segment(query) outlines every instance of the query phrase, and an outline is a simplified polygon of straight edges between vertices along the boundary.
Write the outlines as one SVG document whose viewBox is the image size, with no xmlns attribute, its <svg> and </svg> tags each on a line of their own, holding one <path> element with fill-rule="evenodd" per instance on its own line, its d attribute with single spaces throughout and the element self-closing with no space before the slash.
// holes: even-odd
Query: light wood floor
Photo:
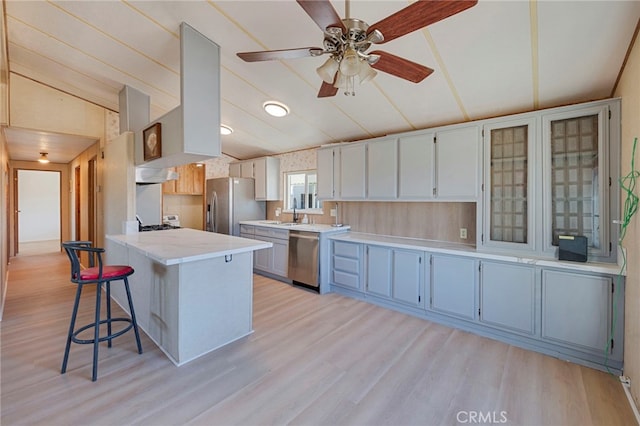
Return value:
<svg viewBox="0 0 640 426">
<path fill-rule="evenodd" d="M 19 243 L 18 252 L 18 256 L 25 256 L 46 254 L 58 252 L 61 252 L 61 244 L 59 239 L 54 240 L 48 240 L 28 242 L 23 242 Z"/>
<path fill-rule="evenodd" d="M 143 334 L 144 354 L 137 355 L 132 332 L 116 339 L 113 348 L 101 347 L 98 382 L 91 382 L 91 345 L 72 345 L 68 372 L 61 376 L 59 372 L 75 288 L 68 280 L 68 263 L 63 253 L 13 258 L 4 317 L 1 323 L 1 425 L 121 425 L 132 424 L 159 425 L 429 425 L 469 423 L 471 411 L 479 412 L 498 423 L 532 425 L 631 425 L 636 423 L 620 384 L 614 376 L 333 294 L 321 296 L 255 275 L 254 306 L 254 334 L 178 368 Z M 80 323 L 90 322 L 93 295 L 87 294 L 81 307 Z"/>
</svg>

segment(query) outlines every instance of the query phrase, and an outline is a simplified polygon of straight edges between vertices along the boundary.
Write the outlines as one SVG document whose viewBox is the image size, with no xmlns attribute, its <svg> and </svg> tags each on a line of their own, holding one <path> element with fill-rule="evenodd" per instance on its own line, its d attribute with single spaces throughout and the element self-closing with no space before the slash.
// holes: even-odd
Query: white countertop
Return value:
<svg viewBox="0 0 640 426">
<path fill-rule="evenodd" d="M 328 233 L 343 232 L 350 229 L 350 225 L 345 225 L 338 227 L 326 224 L 303 224 L 299 223 L 293 224 L 270 220 L 249 220 L 247 221 L 240 221 L 240 224 L 247 225 L 266 227 L 281 229 L 304 231 L 322 233 Z"/>
<path fill-rule="evenodd" d="M 518 263 L 538 266 L 559 268 L 584 272 L 590 272 L 617 275 L 620 271 L 620 266 L 617 264 L 597 262 L 589 262 L 583 263 L 579 262 L 561 261 L 554 259 L 550 259 L 490 253 L 479 251 L 473 246 L 469 245 L 447 242 L 400 237 L 385 236 L 373 234 L 349 232 L 330 236 L 329 239 L 358 243 L 373 244 L 413 250 L 422 250 L 431 252 L 473 257 L 475 258 Z"/>
<path fill-rule="evenodd" d="M 171 265 L 241 253 L 272 247 L 272 243 L 185 228 L 168 230 L 152 231 L 118 235 L 107 235 L 106 238 L 116 243 L 137 249 L 150 259 L 165 265 Z"/>
</svg>

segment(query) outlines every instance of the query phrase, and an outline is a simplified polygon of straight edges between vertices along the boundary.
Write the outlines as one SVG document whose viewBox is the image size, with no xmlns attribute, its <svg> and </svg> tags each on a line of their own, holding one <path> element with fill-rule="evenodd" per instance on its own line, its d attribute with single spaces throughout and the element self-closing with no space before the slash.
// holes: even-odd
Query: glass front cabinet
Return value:
<svg viewBox="0 0 640 426">
<path fill-rule="evenodd" d="M 484 194 L 485 206 L 485 221 L 482 237 L 484 246 L 500 249 L 534 251 L 536 242 L 534 219 L 535 194 L 536 184 L 534 160 L 536 156 L 535 150 L 536 144 L 536 118 L 530 118 L 492 124 L 484 126 L 485 166 Z"/>
<path fill-rule="evenodd" d="M 618 233 L 611 220 L 618 217 L 619 193 L 617 182 L 619 174 L 620 106 L 618 99 L 532 113 L 490 122 L 483 127 L 484 165 L 482 231 L 478 245 L 488 250 L 509 251 L 526 251 L 539 256 L 557 258 L 559 235 L 579 235 L 587 237 L 590 261 L 616 261 L 615 243 Z"/>
</svg>

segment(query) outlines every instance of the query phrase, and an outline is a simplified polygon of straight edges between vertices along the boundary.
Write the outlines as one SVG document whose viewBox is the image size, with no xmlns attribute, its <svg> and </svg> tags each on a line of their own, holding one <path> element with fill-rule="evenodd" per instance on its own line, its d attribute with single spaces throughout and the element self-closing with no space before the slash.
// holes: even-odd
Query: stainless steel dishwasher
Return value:
<svg viewBox="0 0 640 426">
<path fill-rule="evenodd" d="M 318 255 L 319 233 L 293 230 L 289 231 L 289 245 L 288 278 L 292 280 L 294 284 L 301 284 L 318 289 L 319 285 L 318 279 L 319 261 Z"/>
</svg>

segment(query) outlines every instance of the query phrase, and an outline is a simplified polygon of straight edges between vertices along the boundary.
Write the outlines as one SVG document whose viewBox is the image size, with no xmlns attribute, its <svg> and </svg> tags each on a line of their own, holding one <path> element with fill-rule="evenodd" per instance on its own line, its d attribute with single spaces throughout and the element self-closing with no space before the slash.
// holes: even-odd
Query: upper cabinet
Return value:
<svg viewBox="0 0 640 426">
<path fill-rule="evenodd" d="M 340 177 L 339 173 L 340 155 L 340 149 L 337 147 L 330 147 L 317 150 L 317 192 L 319 200 L 330 200 L 336 198 L 336 193 L 337 183 Z"/>
<path fill-rule="evenodd" d="M 540 256 L 557 258 L 559 235 L 586 236 L 588 243 L 588 260 L 614 262 L 617 256 L 615 245 L 619 227 L 610 220 L 619 217 L 619 187 L 615 183 L 619 175 L 620 119 L 620 100 L 612 99 L 488 120 L 484 125 L 484 193 L 477 212 L 482 223 L 478 250 L 528 251 Z"/>
<path fill-rule="evenodd" d="M 535 194 L 535 168 L 531 165 L 536 153 L 536 117 L 524 118 L 524 119 L 504 121 L 484 126 L 484 145 L 485 149 L 484 168 L 485 172 L 484 179 L 485 186 L 484 197 L 484 246 L 513 250 L 534 250 L 536 239 L 533 223 L 534 214 L 532 198 Z"/>
<path fill-rule="evenodd" d="M 193 195 L 202 195 L 204 192 L 204 184 L 205 170 L 204 166 L 193 163 L 173 168 L 178 174 L 178 180 L 170 180 L 163 183 L 163 193 L 166 194 Z"/>
<path fill-rule="evenodd" d="M 478 125 L 451 128 L 441 132 L 415 132 L 394 137 L 386 137 L 359 142 L 342 144 L 331 147 L 322 147 L 318 149 L 318 174 L 320 193 L 319 197 L 323 199 L 386 201 L 476 201 L 480 192 L 480 159 L 481 145 Z"/>
<path fill-rule="evenodd" d="M 340 199 L 349 200 L 364 200 L 366 197 L 366 143 L 355 143 L 353 144 L 347 144 L 340 147 Z"/>
<path fill-rule="evenodd" d="M 255 181 L 255 200 L 280 200 L 280 162 L 279 158 L 273 157 L 262 157 L 229 164 L 229 177 L 236 177 L 253 178 Z"/>
<path fill-rule="evenodd" d="M 397 138 L 390 138 L 373 142 L 369 142 L 367 146 L 367 163 L 369 171 L 366 175 L 367 179 L 368 199 L 373 200 L 393 200 L 397 198 L 398 194 L 398 145 Z"/>
<path fill-rule="evenodd" d="M 136 130 L 135 137 L 136 141 L 135 164 L 139 166 L 157 168 L 174 167 L 218 156 L 221 154 L 220 133 L 220 59 L 219 46 L 183 22 L 180 29 L 181 64 L 180 68 L 181 94 L 180 105 L 149 124 L 145 129 L 159 122 L 160 134 L 157 143 L 160 149 L 161 157 L 148 161 L 144 160 L 144 129 Z"/>
<path fill-rule="evenodd" d="M 481 147 L 479 126 L 474 125 L 467 127 L 463 127 L 437 132 L 435 150 L 436 160 L 435 164 L 436 176 L 436 188 L 435 197 L 441 201 L 476 201 L 480 191 L 479 177 Z"/>
<path fill-rule="evenodd" d="M 435 136 L 433 132 L 424 132 L 411 135 L 403 136 L 398 139 L 398 173 L 399 171 L 398 191 L 399 199 L 406 200 L 427 200 L 435 197 L 435 175 L 434 140 Z"/>
</svg>

